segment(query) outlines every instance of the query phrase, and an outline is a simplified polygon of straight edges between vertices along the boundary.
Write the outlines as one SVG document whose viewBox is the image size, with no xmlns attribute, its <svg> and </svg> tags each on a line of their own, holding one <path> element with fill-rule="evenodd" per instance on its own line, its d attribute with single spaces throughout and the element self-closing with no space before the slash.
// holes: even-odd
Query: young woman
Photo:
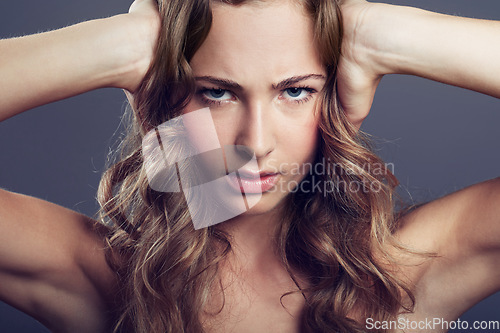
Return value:
<svg viewBox="0 0 500 333">
<path fill-rule="evenodd" d="M 0 297 L 57 332 L 107 332 L 114 329 L 130 332 L 279 332 L 355 332 L 370 329 L 370 323 L 404 318 L 416 323 L 436 317 L 452 321 L 479 300 L 499 290 L 499 180 L 486 181 L 397 216 L 393 213 L 395 178 L 368 148 L 358 129 L 370 110 L 375 90 L 383 75 L 397 73 L 415 75 L 500 97 L 499 61 L 500 47 L 491 42 L 500 32 L 500 23 L 451 17 L 414 9 L 352 0 L 338 4 L 332 1 L 161 1 L 158 8 L 152 0 L 137 0 L 128 14 L 88 22 L 49 33 L 1 41 L 1 118 L 6 119 L 33 107 L 102 87 L 124 88 L 133 108 L 131 129 L 118 161 L 104 174 L 99 191 L 104 226 L 86 217 L 47 202 L 5 191 L 0 192 Z M 209 106 L 220 145 L 242 145 L 252 149 L 258 162 L 259 178 L 272 177 L 272 188 L 264 190 L 258 203 L 249 211 L 219 224 L 195 230 L 183 194 L 153 191 L 145 171 L 142 138 L 166 121 Z M 445 331 L 444 327 L 432 327 L 429 332 Z M 327 172 L 318 171 L 317 165 L 327 166 Z"/>
</svg>

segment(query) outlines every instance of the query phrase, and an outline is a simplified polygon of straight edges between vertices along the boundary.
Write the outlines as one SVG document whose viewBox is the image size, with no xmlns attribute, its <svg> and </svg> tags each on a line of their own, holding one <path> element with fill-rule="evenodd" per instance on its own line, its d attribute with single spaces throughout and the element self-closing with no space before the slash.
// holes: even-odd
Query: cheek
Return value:
<svg viewBox="0 0 500 333">
<path fill-rule="evenodd" d="M 225 115 L 221 113 L 213 112 L 212 117 L 214 124 L 220 143 L 222 146 L 226 145 L 230 145 L 234 144 L 235 139 L 237 136 L 240 129 L 238 121 L 236 115 Z"/>
<path fill-rule="evenodd" d="M 228 145 L 232 144 L 232 143 L 237 131 L 237 124 L 236 117 L 232 114 L 227 114 L 223 112 L 218 112 L 200 103 L 193 98 L 183 111 L 183 115 L 189 113 L 203 109 L 209 109 L 210 119 L 204 119 L 200 121 L 200 124 L 203 128 L 203 125 L 209 123 L 215 127 L 212 127 L 215 131 L 217 138 L 218 138 L 217 143 L 220 143 L 221 146 Z M 205 139 L 201 138 L 201 142 Z"/>
<path fill-rule="evenodd" d="M 315 155 L 319 140 L 318 123 L 315 119 L 311 119 L 300 126 L 296 126 L 290 130 L 288 135 L 284 137 L 288 156 L 293 156 L 296 162 L 303 163 L 312 162 L 315 156 Z"/>
<path fill-rule="evenodd" d="M 185 138 L 188 142 L 198 153 L 202 153 L 208 151 L 220 148 L 216 127 L 212 118 L 209 108 L 205 108 L 194 110 L 194 111 L 187 108 L 183 113 L 181 122 L 180 123 L 180 127 L 184 133 L 182 133 Z"/>
</svg>

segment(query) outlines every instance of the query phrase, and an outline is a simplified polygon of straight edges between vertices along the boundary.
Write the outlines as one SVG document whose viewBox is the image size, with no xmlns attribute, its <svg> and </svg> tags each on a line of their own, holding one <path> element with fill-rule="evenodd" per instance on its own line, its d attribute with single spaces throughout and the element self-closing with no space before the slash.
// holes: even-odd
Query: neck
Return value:
<svg viewBox="0 0 500 333">
<path fill-rule="evenodd" d="M 272 210 L 265 213 L 253 215 L 251 214 L 244 214 L 223 223 L 220 228 L 230 236 L 232 251 L 228 259 L 233 268 L 253 273 L 264 272 L 269 273 L 282 267 L 280 258 L 277 252 L 277 232 L 283 211 L 283 207 L 277 207 Z"/>
</svg>

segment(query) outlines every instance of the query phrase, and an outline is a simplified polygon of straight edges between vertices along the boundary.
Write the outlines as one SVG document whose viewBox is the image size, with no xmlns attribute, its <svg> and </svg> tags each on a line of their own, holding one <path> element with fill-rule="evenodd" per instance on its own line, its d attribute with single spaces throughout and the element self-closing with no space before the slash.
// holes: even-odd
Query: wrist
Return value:
<svg viewBox="0 0 500 333">
<path fill-rule="evenodd" d="M 371 68 L 375 76 L 382 76 L 386 74 L 413 74 L 411 68 L 414 64 L 414 59 L 418 54 L 418 49 L 414 45 L 419 45 L 418 36 L 418 26 L 415 26 L 416 18 L 421 17 L 428 12 L 412 7 L 400 6 L 378 3 L 370 3 L 358 19 L 355 32 L 356 54 L 357 61 L 362 64 L 364 68 Z"/>
<path fill-rule="evenodd" d="M 156 38 L 155 30 L 159 29 L 152 20 L 142 16 L 127 14 L 122 14 L 107 19 L 112 26 L 109 43 L 114 47 L 109 48 L 112 53 L 109 64 L 110 71 L 109 76 L 109 86 L 125 89 L 132 92 L 138 87 L 150 66 L 154 53 L 154 49 L 156 45 Z"/>
</svg>

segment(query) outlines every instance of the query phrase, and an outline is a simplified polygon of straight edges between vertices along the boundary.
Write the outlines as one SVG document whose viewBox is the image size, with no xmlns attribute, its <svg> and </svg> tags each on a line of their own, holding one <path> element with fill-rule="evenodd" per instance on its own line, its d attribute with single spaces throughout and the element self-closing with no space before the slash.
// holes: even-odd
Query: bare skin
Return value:
<svg viewBox="0 0 500 333">
<path fill-rule="evenodd" d="M 113 308 L 113 291 L 117 284 L 114 275 L 104 260 L 103 242 L 90 228 L 91 222 L 87 217 L 41 200 L 0 190 L 0 299 L 35 317 L 54 332 L 108 332 L 111 316 L 105 311 Z M 345 37 L 339 73 L 339 91 L 342 103 L 353 123 L 360 125 L 369 112 L 376 88 L 383 75 L 398 73 L 415 75 L 474 90 L 500 98 L 500 61 L 500 46 L 490 42 L 500 34 L 500 23 L 446 16 L 410 8 L 368 3 L 361 0 L 343 1 Z M 151 0 L 137 0 L 128 14 L 86 23 L 44 34 L 0 42 L 0 92 L 0 119 L 5 119 L 33 107 L 102 87 L 119 87 L 133 93 L 149 66 L 158 28 L 158 15 Z M 496 179 L 475 185 L 425 205 L 406 216 L 397 235 L 401 242 L 415 249 L 436 252 L 440 257 L 415 266 L 401 266 L 400 273 L 413 287 L 417 302 L 416 313 L 407 316 L 412 320 L 437 317 L 454 320 L 477 302 L 500 289 L 500 272 L 497 267 L 500 257 L 500 180 Z M 272 231 L 276 204 L 263 208 L 260 216 L 244 216 L 226 225 L 235 240 L 235 255 L 223 274 L 228 288 L 227 308 L 220 316 L 206 322 L 207 329 L 215 331 L 262 332 L 298 332 L 298 316 L 304 303 L 301 294 L 284 298 L 290 314 L 279 305 L 279 296 L 295 286 L 272 253 Z M 237 138 L 262 151 L 261 162 L 272 152 L 280 152 L 279 138 L 259 121 L 263 108 L 255 107 L 250 115 L 254 121 L 246 132 L 227 133 L 227 140 Z M 250 78 L 260 73 L 249 70 L 245 84 L 248 100 L 259 106 L 278 95 L 256 90 L 259 86 Z M 60 60 L 49 69 L 29 65 L 53 52 L 60 54 Z M 26 67 L 34 76 L 40 80 L 22 79 Z M 193 70 L 204 71 L 203 63 L 197 62 Z M 100 56 L 84 57 L 97 49 Z M 74 58 L 82 64 L 75 71 Z M 404 29 L 419 32 L 408 35 Z M 110 47 L 102 52 L 103 42 Z M 252 233 L 245 229 L 252 223 Z M 35 48 L 43 42 L 44 48 Z"/>
</svg>

